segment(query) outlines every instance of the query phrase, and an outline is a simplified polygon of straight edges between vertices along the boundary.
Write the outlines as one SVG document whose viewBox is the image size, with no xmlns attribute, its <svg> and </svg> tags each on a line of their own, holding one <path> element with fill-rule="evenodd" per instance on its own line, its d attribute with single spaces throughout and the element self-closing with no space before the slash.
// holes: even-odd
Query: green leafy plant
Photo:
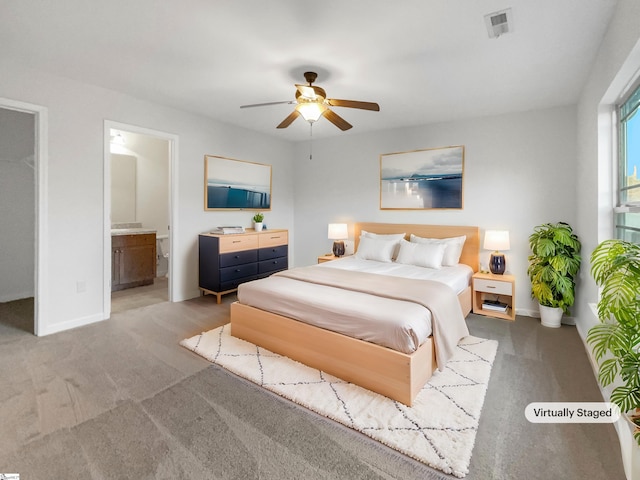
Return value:
<svg viewBox="0 0 640 480">
<path fill-rule="evenodd" d="M 618 377 L 622 383 L 615 387 L 611 394 L 611 401 L 620 407 L 621 412 L 629 412 L 640 407 L 640 245 L 621 240 L 612 239 L 604 241 L 596 247 L 591 256 L 591 273 L 596 283 L 602 288 L 598 305 L 598 315 L 601 322 L 589 329 L 586 341 L 592 346 L 594 356 L 599 365 L 598 380 L 604 387 L 612 384 Z M 636 429 L 634 436 L 640 446 L 640 430 Z"/>
<path fill-rule="evenodd" d="M 262 213 L 256 213 L 253 217 L 253 221 L 257 223 L 262 223 L 264 219 L 264 214 Z"/>
<path fill-rule="evenodd" d="M 569 308 L 575 302 L 575 277 L 579 270 L 581 262 L 580 250 L 581 244 L 577 236 L 566 222 L 548 223 L 536 227 L 529 238 L 529 243 L 532 253 L 528 258 L 529 264 L 527 272 L 531 281 L 531 294 L 542 306 L 561 308 L 565 313 L 569 313 Z"/>
</svg>

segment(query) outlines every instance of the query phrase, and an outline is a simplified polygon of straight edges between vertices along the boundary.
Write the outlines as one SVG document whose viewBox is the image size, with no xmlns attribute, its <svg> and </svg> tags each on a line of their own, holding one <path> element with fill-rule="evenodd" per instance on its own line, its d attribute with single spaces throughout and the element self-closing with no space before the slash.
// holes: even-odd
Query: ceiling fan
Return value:
<svg viewBox="0 0 640 480">
<path fill-rule="evenodd" d="M 295 84 L 297 89 L 295 95 L 295 100 L 246 105 L 239 107 L 244 108 L 282 104 L 296 104 L 295 109 L 276 128 L 287 128 L 298 116 L 302 116 L 306 121 L 312 124 L 322 116 L 344 131 L 353 127 L 345 120 L 328 107 L 344 107 L 376 111 L 380 110 L 378 103 L 349 100 L 332 99 L 328 98 L 324 89 L 313 84 L 317 77 L 316 72 L 305 72 L 304 76 L 309 85 L 299 84 Z"/>
</svg>

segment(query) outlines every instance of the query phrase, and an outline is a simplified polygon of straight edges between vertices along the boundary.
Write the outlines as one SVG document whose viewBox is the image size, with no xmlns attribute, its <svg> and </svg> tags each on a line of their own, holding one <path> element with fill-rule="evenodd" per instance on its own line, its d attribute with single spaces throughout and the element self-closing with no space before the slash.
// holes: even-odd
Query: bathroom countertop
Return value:
<svg viewBox="0 0 640 480">
<path fill-rule="evenodd" d="M 111 236 L 126 235 L 150 234 L 157 234 L 157 230 L 150 229 L 138 227 L 136 228 L 121 228 L 111 229 Z"/>
</svg>

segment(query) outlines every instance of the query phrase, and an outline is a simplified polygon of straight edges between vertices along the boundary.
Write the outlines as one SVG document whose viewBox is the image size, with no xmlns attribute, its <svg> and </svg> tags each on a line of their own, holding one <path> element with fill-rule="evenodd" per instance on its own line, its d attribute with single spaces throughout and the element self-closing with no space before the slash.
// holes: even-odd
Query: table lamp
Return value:
<svg viewBox="0 0 640 480">
<path fill-rule="evenodd" d="M 489 230 L 485 232 L 484 245 L 484 249 L 489 250 L 494 250 L 490 257 L 489 266 L 491 273 L 502 275 L 505 271 L 506 263 L 504 254 L 499 251 L 510 250 L 509 232 L 507 231 Z"/>
<path fill-rule="evenodd" d="M 343 240 L 348 238 L 348 233 L 347 224 L 341 224 L 336 223 L 328 225 L 328 238 L 334 240 L 333 247 L 333 254 L 337 257 L 342 257 L 345 253 L 345 245 Z"/>
</svg>

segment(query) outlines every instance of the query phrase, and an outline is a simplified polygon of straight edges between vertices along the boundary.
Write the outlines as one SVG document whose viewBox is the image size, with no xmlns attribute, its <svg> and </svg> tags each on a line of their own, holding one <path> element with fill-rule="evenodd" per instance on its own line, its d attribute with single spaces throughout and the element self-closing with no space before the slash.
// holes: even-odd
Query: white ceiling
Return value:
<svg viewBox="0 0 640 480">
<path fill-rule="evenodd" d="M 313 137 L 344 135 L 451 120 L 566 105 L 575 103 L 587 76 L 617 0 L 315 0 L 55 0 L 1 0 L 0 5 L 0 62 L 15 62 L 193 112 L 291 141 L 307 141 L 310 127 L 299 117 L 287 130 L 274 128 L 293 110 L 288 104 L 240 110 L 239 105 L 294 99 L 295 83 L 304 83 L 303 72 L 311 69 L 319 74 L 316 84 L 324 88 L 330 98 L 379 102 L 380 113 L 339 107 L 333 109 L 355 127 L 343 133 L 323 118 L 314 126 Z M 514 33 L 489 40 L 483 15 L 511 7 Z"/>
</svg>

